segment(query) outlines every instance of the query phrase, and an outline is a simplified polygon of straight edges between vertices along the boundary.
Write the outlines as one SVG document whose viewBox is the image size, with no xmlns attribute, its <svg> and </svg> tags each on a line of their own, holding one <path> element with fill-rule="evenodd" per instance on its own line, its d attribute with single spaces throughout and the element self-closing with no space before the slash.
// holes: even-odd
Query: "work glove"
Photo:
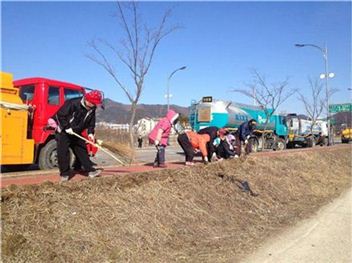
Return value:
<svg viewBox="0 0 352 263">
<path fill-rule="evenodd" d="M 247 144 L 248 144 L 248 140 L 246 139 L 244 143 Z"/>
<path fill-rule="evenodd" d="M 95 138 L 93 134 L 88 134 L 88 140 L 93 143 L 95 143 Z"/>
<path fill-rule="evenodd" d="M 204 157 L 204 164 L 208 164 L 209 163 L 208 158 L 209 157 Z"/>
<path fill-rule="evenodd" d="M 73 135 L 74 134 L 74 130 L 73 132 L 72 128 L 67 128 L 69 129 L 65 129 L 65 132 L 68 134 Z"/>
<path fill-rule="evenodd" d="M 156 141 L 155 139 L 154 144 L 156 147 L 159 146 L 159 142 L 160 143 L 157 139 Z"/>
</svg>

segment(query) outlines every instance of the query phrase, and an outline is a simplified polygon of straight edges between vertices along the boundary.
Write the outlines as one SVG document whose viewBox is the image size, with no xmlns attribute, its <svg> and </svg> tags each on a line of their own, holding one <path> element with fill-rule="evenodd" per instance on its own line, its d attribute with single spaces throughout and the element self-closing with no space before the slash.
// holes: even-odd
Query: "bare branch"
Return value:
<svg viewBox="0 0 352 263">
<path fill-rule="evenodd" d="M 266 116 L 266 120 L 265 127 L 271 117 L 276 111 L 280 105 L 286 101 L 289 97 L 293 95 L 296 91 L 295 89 L 288 89 L 288 79 L 285 80 L 277 84 L 268 85 L 265 77 L 260 74 L 256 69 L 251 70 L 253 77 L 252 83 L 247 85 L 248 89 L 235 89 L 231 91 L 238 92 L 254 100 L 259 107 L 263 110 Z"/>
<path fill-rule="evenodd" d="M 133 99 L 131 95 L 127 89 L 118 78 L 113 67 L 112 66 L 109 62 L 105 55 L 102 52 L 96 45 L 94 41 L 92 41 L 88 43 L 89 47 L 90 45 L 100 57 L 100 59 L 97 58 L 93 55 L 86 55 L 88 58 L 102 67 L 111 75 L 114 80 L 118 85 L 125 93 L 129 100 L 132 101 Z"/>
<path fill-rule="evenodd" d="M 310 97 L 301 93 L 301 92 L 298 93 L 299 95 L 298 99 L 302 102 L 305 108 L 306 113 L 311 120 L 311 126 L 310 128 L 312 133 L 312 131 L 313 127 L 316 123 L 322 113 L 322 112 L 324 108 L 324 100 L 322 94 L 323 86 L 322 88 L 321 82 L 320 84 L 318 80 L 313 81 L 310 77 L 308 80 L 310 87 L 311 95 Z"/>
<path fill-rule="evenodd" d="M 149 59 L 147 59 L 146 65 L 144 68 L 143 75 L 147 74 L 147 72 L 148 72 L 154 56 L 155 51 L 157 47 L 161 40 L 169 34 L 177 29 L 176 27 L 171 28 L 168 30 L 164 30 L 165 25 L 168 18 L 171 14 L 171 10 L 167 10 L 164 15 L 160 24 L 159 28 L 151 38 L 153 43 L 151 47 L 151 50 L 149 54 Z"/>
<path fill-rule="evenodd" d="M 124 29 L 128 37 L 129 42 L 133 51 L 134 54 L 135 52 L 135 46 L 133 41 L 131 32 L 126 19 L 125 14 L 121 5 L 120 1 L 117 1 L 118 8 L 119 14 L 123 24 Z"/>
<path fill-rule="evenodd" d="M 153 60 L 156 50 L 162 39 L 177 29 L 177 26 L 167 27 L 167 22 L 171 14 L 171 10 L 167 10 L 163 15 L 161 21 L 155 29 L 150 29 L 145 22 L 144 24 L 139 14 L 138 3 L 134 1 L 130 2 L 123 2 L 117 1 L 117 13 L 119 24 L 124 32 L 124 36 L 119 46 L 115 46 L 104 40 L 100 40 L 98 43 L 116 55 L 118 62 L 126 67 L 130 73 L 133 81 L 133 88 L 128 89 L 122 83 L 119 76 L 113 67 L 113 59 L 108 57 L 98 45 L 93 41 L 89 44 L 97 56 L 91 55 L 87 55 L 88 58 L 102 67 L 103 67 L 125 93 L 131 103 L 130 137 L 133 136 L 131 132 L 137 106 L 143 90 L 145 79 Z"/>
<path fill-rule="evenodd" d="M 132 65 L 131 61 L 133 61 L 129 58 L 128 57 L 128 61 L 125 59 L 121 53 L 122 52 L 118 52 L 114 46 L 108 42 L 104 40 L 100 40 L 103 44 L 113 51 L 114 54 L 120 59 L 122 63 L 126 65 L 131 72 L 131 73 L 133 76 L 138 75 L 138 72 L 136 72 L 136 68 L 131 66 Z"/>
</svg>

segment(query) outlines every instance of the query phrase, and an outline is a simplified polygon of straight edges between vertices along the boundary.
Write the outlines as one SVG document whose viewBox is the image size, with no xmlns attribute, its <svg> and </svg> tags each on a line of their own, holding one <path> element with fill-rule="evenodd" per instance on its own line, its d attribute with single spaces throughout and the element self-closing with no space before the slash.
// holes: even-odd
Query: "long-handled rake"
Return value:
<svg viewBox="0 0 352 263">
<path fill-rule="evenodd" d="M 114 155 L 108 150 L 104 148 L 98 143 L 94 143 L 90 141 L 78 134 L 74 132 L 72 134 L 77 137 L 94 146 L 101 150 L 117 161 L 121 164 L 125 164 L 123 162 Z"/>
</svg>

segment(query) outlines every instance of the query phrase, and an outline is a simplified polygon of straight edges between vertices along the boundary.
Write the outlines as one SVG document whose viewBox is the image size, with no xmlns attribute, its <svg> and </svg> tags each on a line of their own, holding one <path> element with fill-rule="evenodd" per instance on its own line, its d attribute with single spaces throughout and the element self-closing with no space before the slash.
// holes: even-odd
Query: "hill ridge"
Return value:
<svg viewBox="0 0 352 263">
<path fill-rule="evenodd" d="M 103 122 L 118 123 L 125 124 L 129 122 L 131 115 L 130 109 L 130 105 L 121 103 L 110 99 L 104 99 L 104 109 L 98 108 L 96 115 L 97 122 Z M 162 117 L 166 115 L 167 105 L 163 104 L 146 104 L 142 103 L 137 105 L 135 124 L 139 119 L 147 117 L 152 118 Z M 182 115 L 188 116 L 189 111 L 189 107 L 184 107 L 173 104 L 169 107 Z"/>
</svg>

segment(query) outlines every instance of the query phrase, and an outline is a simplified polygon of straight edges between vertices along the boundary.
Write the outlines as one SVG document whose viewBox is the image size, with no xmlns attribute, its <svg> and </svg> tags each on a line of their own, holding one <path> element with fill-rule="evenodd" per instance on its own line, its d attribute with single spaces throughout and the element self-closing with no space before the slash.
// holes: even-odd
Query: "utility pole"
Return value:
<svg viewBox="0 0 352 263">
<path fill-rule="evenodd" d="M 313 47 L 320 50 L 322 52 L 324 60 L 325 70 L 325 75 L 324 73 L 325 81 L 326 103 L 326 107 L 327 113 L 326 111 L 328 126 L 328 145 L 330 145 L 332 144 L 331 135 L 331 129 L 329 105 L 330 101 L 330 92 L 328 80 L 329 76 L 328 65 L 328 51 L 326 43 L 324 49 L 316 45 L 312 44 L 295 44 L 296 47 L 304 47 L 308 46 Z"/>
</svg>

